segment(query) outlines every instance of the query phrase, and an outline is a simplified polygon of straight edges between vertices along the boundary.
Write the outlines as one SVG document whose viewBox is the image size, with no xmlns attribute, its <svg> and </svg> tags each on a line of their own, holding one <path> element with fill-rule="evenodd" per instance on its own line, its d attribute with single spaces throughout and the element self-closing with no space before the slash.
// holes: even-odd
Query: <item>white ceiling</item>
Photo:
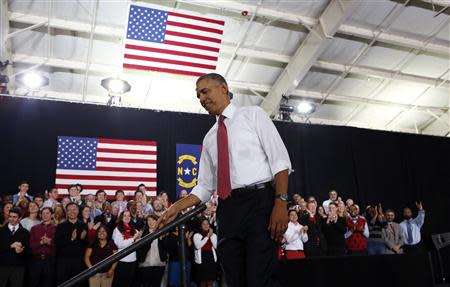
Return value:
<svg viewBox="0 0 450 287">
<path fill-rule="evenodd" d="M 436 15 L 449 1 L 406 1 L 379 1 L 356 1 L 351 13 L 343 17 L 334 36 L 324 40 L 325 48 L 316 58 L 312 57 L 311 67 L 305 66 L 305 75 L 297 74 L 298 85 L 288 88 L 290 97 L 289 104 L 296 105 L 301 99 L 317 103 L 316 111 L 308 118 L 296 115 L 292 117 L 295 121 L 319 124 L 345 125 L 375 129 L 448 136 L 450 130 L 449 107 L 450 31 L 450 8 Z M 154 72 L 122 70 L 122 39 L 125 32 L 128 5 L 133 1 L 106 0 L 98 1 L 62 1 L 2 0 L 1 13 L 2 30 L 1 60 L 12 59 L 13 65 L 9 72 L 11 77 L 28 69 L 39 71 L 49 77 L 51 83 L 40 91 L 30 92 L 17 84 L 11 86 L 11 93 L 16 95 L 78 102 L 106 104 L 108 100 L 107 92 L 99 84 L 105 77 L 118 76 L 130 82 L 132 89 L 122 100 L 122 106 L 199 113 L 205 113 L 194 96 L 195 78 Z M 297 49 L 308 44 L 308 34 L 328 20 L 323 11 L 333 3 L 327 0 L 295 1 L 268 0 L 238 1 L 189 0 L 177 1 L 143 1 L 157 7 L 225 20 L 224 36 L 217 71 L 225 75 L 235 96 L 233 101 L 239 105 L 260 105 L 267 94 L 274 94 L 274 84 L 282 77 L 288 63 L 294 61 Z M 247 16 L 242 16 L 241 11 L 249 11 Z M 276 95 L 277 104 L 282 95 Z"/>
</svg>

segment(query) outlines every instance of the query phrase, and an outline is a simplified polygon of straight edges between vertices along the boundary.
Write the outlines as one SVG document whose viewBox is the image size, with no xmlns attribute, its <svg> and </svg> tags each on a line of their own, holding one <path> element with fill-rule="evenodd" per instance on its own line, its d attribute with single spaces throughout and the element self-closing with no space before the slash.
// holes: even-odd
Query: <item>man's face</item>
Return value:
<svg viewBox="0 0 450 287">
<path fill-rule="evenodd" d="M 124 194 L 120 192 L 118 194 L 117 192 L 116 199 L 118 201 L 123 201 L 124 197 Z"/>
<path fill-rule="evenodd" d="M 9 224 L 13 225 L 17 225 L 19 221 L 19 219 L 20 219 L 18 214 L 14 212 L 9 212 L 9 215 L 8 220 Z"/>
<path fill-rule="evenodd" d="M 395 218 L 395 213 L 393 212 L 387 212 L 386 214 L 386 218 L 387 222 L 393 222 Z"/>
<path fill-rule="evenodd" d="M 35 197 L 34 200 L 34 201 L 38 206 L 39 208 L 42 207 L 43 203 L 43 199 L 39 197 Z"/>
<path fill-rule="evenodd" d="M 313 214 L 315 214 L 316 210 L 316 204 L 313 202 L 309 202 L 307 205 L 308 211 L 309 211 Z"/>
<path fill-rule="evenodd" d="M 330 200 L 335 201 L 337 198 L 337 192 L 335 191 L 331 191 L 329 195 Z"/>
<path fill-rule="evenodd" d="M 228 95 L 228 89 L 225 83 L 221 83 L 215 80 L 211 79 L 203 79 L 197 83 L 196 92 L 197 96 L 202 106 L 207 110 L 209 114 L 213 115 L 217 115 L 221 114 L 226 107 L 230 102 Z"/>
<path fill-rule="evenodd" d="M 58 196 L 58 191 L 55 187 L 55 189 L 52 189 L 49 194 L 49 197 L 54 200 L 57 200 Z"/>
<path fill-rule="evenodd" d="M 41 217 L 43 222 L 49 222 L 51 220 L 52 214 L 48 209 L 43 209 L 41 213 Z"/>
<path fill-rule="evenodd" d="M 106 197 L 105 193 L 101 192 L 102 193 L 98 193 L 97 196 L 97 201 L 101 203 L 105 202 L 106 201 Z"/>
<path fill-rule="evenodd" d="M 104 205 L 103 203 L 102 209 L 103 213 L 107 215 L 109 215 L 111 212 L 111 205 L 106 203 Z"/>
<path fill-rule="evenodd" d="M 24 183 L 20 185 L 19 186 L 19 192 L 22 194 L 26 194 L 28 192 L 29 188 L 29 184 L 25 183 Z"/>
<path fill-rule="evenodd" d="M 347 207 L 349 207 L 353 205 L 354 203 L 352 199 L 347 199 L 346 203 Z"/>
<path fill-rule="evenodd" d="M 72 197 L 77 197 L 79 195 L 79 191 L 78 191 L 77 187 L 71 187 L 69 190 L 69 195 Z"/>
<path fill-rule="evenodd" d="M 163 208 L 163 206 L 160 200 L 158 199 L 157 199 L 153 201 L 153 207 L 155 211 L 161 211 Z"/>
<path fill-rule="evenodd" d="M 112 205 L 111 206 L 111 214 L 117 216 L 120 210 L 120 208 L 118 204 L 114 204 Z"/>
<path fill-rule="evenodd" d="M 79 212 L 78 207 L 72 204 L 68 206 L 66 211 L 67 213 L 68 218 L 72 220 L 77 219 L 78 214 Z"/>
<path fill-rule="evenodd" d="M 408 219 L 407 220 L 412 218 L 412 212 L 410 208 L 404 208 L 403 213 L 403 214 L 404 219 Z"/>
<path fill-rule="evenodd" d="M 86 204 L 90 203 L 94 203 L 95 201 L 95 196 L 92 194 L 88 194 L 85 199 Z"/>
<path fill-rule="evenodd" d="M 289 219 L 290 221 L 295 223 L 296 221 L 297 223 L 298 217 L 298 216 L 296 212 L 295 211 L 291 211 L 290 213 L 289 211 Z"/>
</svg>

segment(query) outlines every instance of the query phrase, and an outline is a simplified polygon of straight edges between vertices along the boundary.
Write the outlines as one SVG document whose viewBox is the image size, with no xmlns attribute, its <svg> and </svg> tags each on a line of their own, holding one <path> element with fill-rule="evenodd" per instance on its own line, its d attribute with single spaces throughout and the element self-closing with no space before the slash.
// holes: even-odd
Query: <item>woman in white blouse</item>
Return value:
<svg viewBox="0 0 450 287">
<path fill-rule="evenodd" d="M 284 235 L 284 238 L 286 242 L 285 251 L 287 259 L 298 259 L 305 258 L 304 249 L 303 244 L 308 241 L 308 237 L 307 232 L 308 228 L 306 225 L 302 226 L 298 221 L 298 214 L 296 210 L 289 210 L 289 220 L 288 227 Z"/>
<path fill-rule="evenodd" d="M 140 236 L 140 232 L 135 229 L 133 225 L 130 225 L 131 219 L 131 215 L 129 211 L 125 211 L 121 213 L 118 219 L 117 227 L 113 231 L 112 239 L 117 247 L 119 251 L 129 246 L 135 242 Z M 132 252 L 132 253 L 125 257 L 121 259 L 118 263 L 112 285 L 114 287 L 125 287 L 132 286 L 135 275 L 136 267 L 136 252 Z"/>
<path fill-rule="evenodd" d="M 217 244 L 217 236 L 210 227 L 209 219 L 203 218 L 201 222 L 201 229 L 199 233 L 195 233 L 193 237 L 193 241 L 195 248 L 195 266 L 196 280 L 200 283 L 199 287 L 208 287 L 213 286 L 213 282 L 217 279 L 217 264 L 216 266 L 217 258 L 216 252 Z"/>
</svg>

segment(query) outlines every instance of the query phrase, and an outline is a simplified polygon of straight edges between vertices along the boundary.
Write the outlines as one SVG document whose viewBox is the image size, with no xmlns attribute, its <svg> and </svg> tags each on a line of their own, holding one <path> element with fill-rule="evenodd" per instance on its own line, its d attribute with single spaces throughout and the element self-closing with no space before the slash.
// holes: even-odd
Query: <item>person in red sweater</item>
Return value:
<svg viewBox="0 0 450 287">
<path fill-rule="evenodd" d="M 41 215 L 42 223 L 39 224 L 32 227 L 30 233 L 30 245 L 31 261 L 30 270 L 34 270 L 30 274 L 30 287 L 38 287 L 36 286 L 51 287 L 54 285 L 55 275 L 55 258 L 56 252 L 55 241 L 56 227 L 52 222 L 52 218 L 53 210 L 49 207 L 44 207 L 41 211 Z"/>
<path fill-rule="evenodd" d="M 346 247 L 348 255 L 362 255 L 367 254 L 367 239 L 369 236 L 369 231 L 366 219 L 362 216 L 360 216 L 358 208 L 354 204 L 350 208 L 350 216 L 347 220 L 347 231 L 345 235 L 346 241 Z"/>
</svg>

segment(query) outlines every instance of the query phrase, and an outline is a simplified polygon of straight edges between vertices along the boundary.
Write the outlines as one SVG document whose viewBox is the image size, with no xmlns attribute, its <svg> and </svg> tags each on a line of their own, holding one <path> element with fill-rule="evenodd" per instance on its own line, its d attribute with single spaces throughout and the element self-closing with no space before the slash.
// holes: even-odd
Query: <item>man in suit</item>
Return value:
<svg viewBox="0 0 450 287">
<path fill-rule="evenodd" d="M 0 228 L 0 287 L 6 286 L 9 281 L 9 286 L 14 287 L 22 287 L 25 270 L 26 259 L 25 256 L 28 251 L 29 241 L 29 232 L 20 225 L 19 223 L 21 216 L 21 210 L 18 208 L 13 208 L 9 211 L 8 224 Z"/>
<path fill-rule="evenodd" d="M 401 228 L 398 223 L 394 222 L 395 216 L 394 211 L 389 209 L 385 212 L 386 216 L 387 224 L 382 230 L 382 237 L 385 242 L 386 248 L 385 254 L 399 254 L 403 253 L 402 247 L 403 243 L 403 236 Z"/>
</svg>

